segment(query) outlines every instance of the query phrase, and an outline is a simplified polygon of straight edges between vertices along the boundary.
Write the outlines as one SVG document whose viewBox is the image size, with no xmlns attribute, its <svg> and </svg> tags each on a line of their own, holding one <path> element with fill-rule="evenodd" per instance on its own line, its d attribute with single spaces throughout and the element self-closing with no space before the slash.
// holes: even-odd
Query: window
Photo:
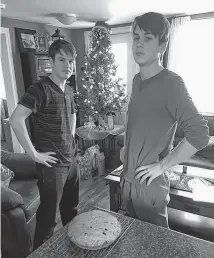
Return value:
<svg viewBox="0 0 214 258">
<path fill-rule="evenodd" d="M 127 43 L 114 43 L 116 44 L 112 44 L 112 53 L 114 54 L 115 58 L 116 65 L 118 66 L 117 69 L 117 75 L 115 76 L 122 78 L 122 83 L 127 85 Z M 126 89 L 126 94 L 127 92 L 127 87 Z"/>
<path fill-rule="evenodd" d="M 128 98 L 130 97 L 132 90 L 132 81 L 134 77 L 139 71 L 139 66 L 135 63 L 132 52 L 132 41 L 133 41 L 131 33 L 131 26 L 123 26 L 125 27 L 120 27 L 112 28 L 112 33 L 110 36 L 111 43 L 112 47 L 112 52 L 115 56 L 115 60 L 118 66 L 117 73 L 116 77 L 117 76 L 123 78 L 123 82 L 127 85 L 126 91 L 127 91 Z M 90 36 L 91 32 L 90 31 L 86 31 L 84 32 L 85 44 L 85 51 L 87 52 L 89 51 L 90 41 Z"/>
<path fill-rule="evenodd" d="M 123 78 L 123 82 L 127 85 L 126 92 L 128 96 L 129 97 L 130 97 L 132 90 L 132 81 L 136 73 L 140 72 L 139 71 L 138 65 L 135 63 L 132 52 L 132 36 L 130 32 L 132 27 L 128 26 L 127 27 L 123 27 L 113 28 L 112 31 L 113 32 L 110 36 L 110 38 L 112 46 L 112 52 L 115 56 L 115 60 L 118 65 L 117 74 L 117 76 Z"/>
<path fill-rule="evenodd" d="M 176 57 L 176 62 L 177 72 L 181 75 L 185 82 L 189 92 L 196 106 L 200 112 L 205 112 L 214 113 L 214 70 L 214 33 L 213 35 L 214 27 L 214 19 L 205 19 L 203 20 L 191 20 L 188 24 L 184 26 L 180 35 L 180 50 Z"/>
<path fill-rule="evenodd" d="M 6 99 L 5 85 L 4 81 L 2 67 L 2 63 L 0 59 L 0 86 L 1 84 L 0 91 L 0 99 Z"/>
</svg>

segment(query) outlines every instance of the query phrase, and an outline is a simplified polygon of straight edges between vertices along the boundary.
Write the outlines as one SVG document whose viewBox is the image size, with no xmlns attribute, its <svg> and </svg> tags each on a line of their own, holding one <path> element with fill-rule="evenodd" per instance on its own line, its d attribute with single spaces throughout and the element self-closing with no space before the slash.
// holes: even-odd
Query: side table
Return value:
<svg viewBox="0 0 214 258">
<path fill-rule="evenodd" d="M 114 161 L 116 156 L 115 149 L 115 137 L 125 131 L 125 126 L 123 125 L 115 125 L 113 130 L 100 130 L 97 128 L 92 129 L 88 128 L 84 128 L 84 126 L 83 126 L 76 128 L 76 135 L 79 136 L 79 145 L 80 149 L 85 150 L 89 147 L 95 144 L 99 145 L 101 151 L 103 151 L 106 158 L 105 165 L 106 163 L 106 168 L 115 168 Z"/>
<path fill-rule="evenodd" d="M 76 128 L 76 133 L 83 141 L 83 149 L 85 146 L 85 140 L 94 141 L 100 142 L 98 141 L 103 141 L 109 136 L 113 137 L 112 138 L 112 151 L 115 151 L 115 137 L 125 131 L 125 126 L 123 125 L 115 125 L 113 130 L 99 130 L 98 127 L 94 128 L 95 129 L 86 128 L 83 126 Z"/>
</svg>

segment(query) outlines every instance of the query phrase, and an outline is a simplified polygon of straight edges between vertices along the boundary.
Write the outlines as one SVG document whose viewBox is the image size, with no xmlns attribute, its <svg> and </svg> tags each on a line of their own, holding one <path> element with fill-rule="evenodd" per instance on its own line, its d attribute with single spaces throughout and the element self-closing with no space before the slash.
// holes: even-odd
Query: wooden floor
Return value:
<svg viewBox="0 0 214 258">
<path fill-rule="evenodd" d="M 80 185 L 80 200 L 78 208 L 79 213 L 80 213 L 89 206 L 94 206 L 109 210 L 110 210 L 110 206 L 109 189 L 108 185 L 106 185 L 106 181 L 104 178 L 108 173 L 107 171 L 105 176 L 97 177 L 87 180 L 81 180 Z M 62 225 L 60 222 L 60 215 L 58 212 L 57 219 L 57 225 L 55 229 L 55 231 L 62 227 Z"/>
<path fill-rule="evenodd" d="M 100 207 L 106 209 L 110 209 L 109 189 L 105 179 L 104 180 L 105 175 L 101 177 L 97 177 L 90 180 L 81 181 L 80 186 L 80 199 L 79 210 L 80 212 L 88 205 L 92 206 L 91 205 Z"/>
</svg>

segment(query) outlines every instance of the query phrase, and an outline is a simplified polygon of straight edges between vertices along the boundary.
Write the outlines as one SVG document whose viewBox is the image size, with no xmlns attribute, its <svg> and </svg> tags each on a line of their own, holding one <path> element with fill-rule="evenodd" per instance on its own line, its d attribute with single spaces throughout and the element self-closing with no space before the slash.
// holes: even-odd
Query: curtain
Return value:
<svg viewBox="0 0 214 258">
<path fill-rule="evenodd" d="M 126 55 L 127 63 L 127 79 L 126 77 L 127 85 L 127 91 L 128 99 L 130 98 L 132 90 L 132 81 L 136 73 L 137 74 L 139 71 L 139 67 L 135 61 L 134 60 L 132 52 L 132 40 L 133 42 L 131 31 L 131 26 L 126 26 L 122 27 L 113 28 L 111 36 L 110 34 L 111 43 L 112 41 L 112 46 L 115 44 L 121 43 L 125 43 L 127 46 L 127 51 Z"/>
<path fill-rule="evenodd" d="M 214 58 L 214 19 L 212 18 L 208 19 L 192 20 L 188 17 L 181 18 L 174 18 L 172 24 L 172 29 L 170 37 L 170 43 L 168 64 L 168 68 L 180 75 L 183 79 L 190 95 L 200 113 L 214 113 L 214 106 L 213 102 L 214 90 L 213 62 Z"/>
<path fill-rule="evenodd" d="M 84 35 L 85 45 L 85 53 L 90 53 L 90 48 L 91 38 L 92 32 L 90 31 L 84 31 Z"/>
<path fill-rule="evenodd" d="M 185 41 L 184 37 L 183 39 L 183 34 L 184 28 L 188 23 L 191 19 L 190 16 L 186 16 L 184 17 L 180 17 L 172 19 L 170 31 L 170 37 L 169 44 L 168 55 L 167 68 L 172 71 L 177 72 L 179 72 L 178 65 L 177 67 L 178 62 L 178 58 L 182 50 L 182 45 Z"/>
</svg>

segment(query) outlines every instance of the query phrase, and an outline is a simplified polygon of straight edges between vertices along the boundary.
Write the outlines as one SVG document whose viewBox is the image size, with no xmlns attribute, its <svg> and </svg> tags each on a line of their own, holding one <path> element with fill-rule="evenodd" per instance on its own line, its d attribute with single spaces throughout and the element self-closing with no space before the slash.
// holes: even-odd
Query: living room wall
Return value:
<svg viewBox="0 0 214 258">
<path fill-rule="evenodd" d="M 48 33 L 51 35 L 54 33 L 57 28 L 57 27 L 52 26 L 43 24 L 24 21 L 2 17 L 1 22 L 1 27 L 9 28 L 13 57 L 14 66 L 17 88 L 18 98 L 19 98 L 23 95 L 24 91 L 24 83 L 22 73 L 22 69 L 20 55 L 18 45 L 16 40 L 15 31 L 15 27 L 34 30 L 39 34 Z M 71 29 L 61 28 L 59 28 L 61 33 L 64 35 L 66 40 L 74 43 L 72 38 L 75 38 L 75 33 L 74 31 L 74 36 Z M 77 44 L 78 40 L 74 40 L 76 42 L 75 45 Z"/>
<path fill-rule="evenodd" d="M 10 34 L 14 61 L 15 73 L 17 85 L 18 97 L 22 96 L 24 92 L 24 86 L 22 74 L 21 62 L 17 44 L 15 36 L 15 27 L 30 29 L 36 30 L 37 33 L 49 33 L 51 36 L 57 28 L 53 26 L 43 24 L 24 21 L 2 17 L 1 20 L 1 27 L 5 27 L 10 29 Z M 81 80 L 82 75 L 81 68 L 84 64 L 84 51 L 85 47 L 84 38 L 84 31 L 89 29 L 72 29 L 60 28 L 60 30 L 67 40 L 73 43 L 76 49 L 77 53 L 77 82 L 80 89 L 82 85 Z M 214 13 L 207 13 L 205 14 L 199 14 L 193 15 L 190 17 L 200 19 L 212 16 L 214 18 Z M 112 26 L 113 27 L 118 27 L 122 26 L 131 25 L 130 24 L 123 24 Z M 170 22 L 173 17 L 168 17 Z"/>
</svg>

